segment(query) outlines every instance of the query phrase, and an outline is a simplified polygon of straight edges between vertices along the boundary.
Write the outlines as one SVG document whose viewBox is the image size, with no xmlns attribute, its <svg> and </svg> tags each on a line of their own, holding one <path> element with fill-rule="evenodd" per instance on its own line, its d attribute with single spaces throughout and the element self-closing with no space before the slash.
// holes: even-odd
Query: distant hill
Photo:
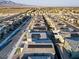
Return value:
<svg viewBox="0 0 79 59">
<path fill-rule="evenodd" d="M 0 7 L 31 7 L 31 5 L 25 5 L 13 2 L 13 1 L 4 0 L 0 0 Z"/>
</svg>

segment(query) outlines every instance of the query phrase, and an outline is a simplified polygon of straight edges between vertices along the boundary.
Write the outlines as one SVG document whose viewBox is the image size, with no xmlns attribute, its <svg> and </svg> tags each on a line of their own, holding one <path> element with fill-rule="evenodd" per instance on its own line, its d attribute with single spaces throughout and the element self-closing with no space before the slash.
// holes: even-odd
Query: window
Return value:
<svg viewBox="0 0 79 59">
<path fill-rule="evenodd" d="M 52 48 L 52 45 L 29 45 L 28 48 Z"/>
<path fill-rule="evenodd" d="M 35 39 L 39 39 L 40 38 L 40 34 L 32 34 L 32 38 Z"/>
</svg>

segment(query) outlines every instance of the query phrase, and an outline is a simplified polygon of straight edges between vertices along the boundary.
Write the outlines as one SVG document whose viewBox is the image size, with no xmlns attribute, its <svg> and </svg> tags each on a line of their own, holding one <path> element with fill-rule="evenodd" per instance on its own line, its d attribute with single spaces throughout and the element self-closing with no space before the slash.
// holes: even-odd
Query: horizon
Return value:
<svg viewBox="0 0 79 59">
<path fill-rule="evenodd" d="M 30 1 L 26 0 L 10 0 L 17 3 L 25 4 L 23 5 L 29 5 L 42 6 L 52 6 L 50 7 L 60 6 L 65 7 L 63 6 L 67 7 L 70 6 L 74 7 L 78 7 L 79 5 L 79 0 L 59 0 L 61 1 L 53 0 L 28 0 Z"/>
</svg>

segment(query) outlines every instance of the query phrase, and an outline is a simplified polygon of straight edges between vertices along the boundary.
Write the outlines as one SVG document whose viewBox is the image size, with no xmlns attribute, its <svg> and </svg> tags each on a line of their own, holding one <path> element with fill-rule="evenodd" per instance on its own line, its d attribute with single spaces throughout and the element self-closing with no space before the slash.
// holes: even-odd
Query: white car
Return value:
<svg viewBox="0 0 79 59">
<path fill-rule="evenodd" d="M 54 35 L 55 39 L 61 43 L 64 43 L 64 39 L 63 38 L 58 32 L 54 32 Z"/>
</svg>

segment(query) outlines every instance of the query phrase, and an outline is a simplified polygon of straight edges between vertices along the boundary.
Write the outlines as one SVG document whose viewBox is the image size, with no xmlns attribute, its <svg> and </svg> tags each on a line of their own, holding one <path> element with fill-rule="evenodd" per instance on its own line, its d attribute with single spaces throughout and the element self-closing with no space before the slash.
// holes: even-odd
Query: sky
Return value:
<svg viewBox="0 0 79 59">
<path fill-rule="evenodd" d="M 28 5 L 32 5 L 45 6 L 79 6 L 79 0 L 11 0 L 18 3 L 20 3 Z"/>
</svg>

